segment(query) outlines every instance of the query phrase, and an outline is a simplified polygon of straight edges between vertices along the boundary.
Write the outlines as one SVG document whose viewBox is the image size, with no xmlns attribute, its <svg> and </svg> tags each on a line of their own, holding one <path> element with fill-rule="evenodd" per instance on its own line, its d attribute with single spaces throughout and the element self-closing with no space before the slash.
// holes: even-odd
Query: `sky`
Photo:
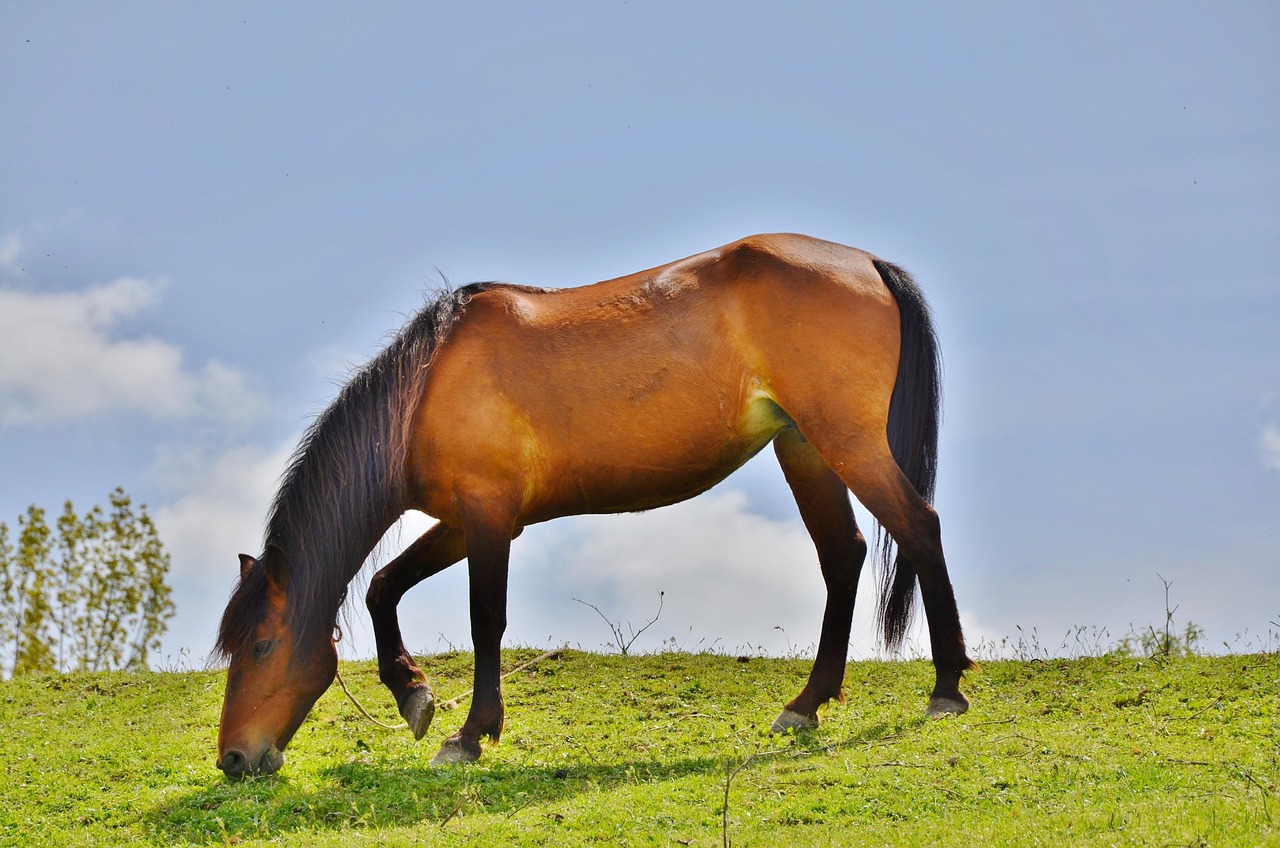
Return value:
<svg viewBox="0 0 1280 848">
<path fill-rule="evenodd" d="M 117 485 L 148 506 L 170 555 L 176 613 L 156 662 L 166 668 L 204 667 L 242 552 L 258 553 L 268 502 L 300 434 L 343 384 L 436 289 L 482 279 L 570 287 L 637 271 L 760 232 L 797 231 L 863 248 L 912 270 L 934 308 L 945 364 L 938 512 L 963 623 L 971 645 L 1034 644 L 1053 654 L 1165 625 L 1165 582 L 1176 625 L 1198 624 L 1212 649 L 1275 650 L 1280 634 L 1280 10 L 1272 3 L 466 3 L 7 3 L 0 4 L 0 513 L 12 529 L 28 505 L 102 504 Z M 814 552 L 768 450 L 718 487 L 691 502 L 643 514 L 565 519 L 529 529 L 514 545 L 507 645 L 601 648 L 662 612 L 631 648 L 802 653 L 816 644 L 824 595 Z M 417 652 L 469 647 L 463 565 L 418 586 L 400 607 L 407 646 Z M 427 527 L 429 519 L 411 514 L 387 537 L 353 589 Z M 860 596 L 850 655 L 875 657 L 868 567 Z M 346 656 L 373 654 L 362 603 L 350 608 Z"/>
</svg>

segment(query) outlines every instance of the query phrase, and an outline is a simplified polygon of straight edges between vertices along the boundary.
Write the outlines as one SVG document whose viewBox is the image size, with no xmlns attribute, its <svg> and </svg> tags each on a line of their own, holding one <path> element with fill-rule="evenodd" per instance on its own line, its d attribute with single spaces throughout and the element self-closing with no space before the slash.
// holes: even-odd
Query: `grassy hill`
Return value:
<svg viewBox="0 0 1280 848">
<path fill-rule="evenodd" d="M 8 845 L 650 845 L 1055 845 L 1280 845 L 1280 654 L 988 662 L 964 687 L 975 705 L 967 715 L 936 721 L 921 717 L 933 673 L 925 662 L 853 662 L 846 677 L 847 703 L 831 705 L 820 729 L 775 740 L 762 732 L 807 675 L 807 661 L 678 654 L 619 657 L 570 651 L 514 675 L 506 683 L 508 725 L 502 741 L 475 766 L 434 770 L 426 764 L 443 736 L 460 726 L 465 710 L 442 712 L 421 744 L 367 722 L 336 686 L 324 695 L 288 750 L 288 764 L 277 776 L 229 783 L 214 768 L 214 748 L 224 675 L 218 672 L 45 676 L 0 682 L 0 843 Z M 343 664 L 345 681 L 375 716 L 387 722 L 399 720 L 370 663 Z M 448 654 L 425 659 L 438 695 L 448 698 L 470 688 L 470 655 Z M 536 650 L 506 653 L 508 668 L 535 655 Z"/>
</svg>

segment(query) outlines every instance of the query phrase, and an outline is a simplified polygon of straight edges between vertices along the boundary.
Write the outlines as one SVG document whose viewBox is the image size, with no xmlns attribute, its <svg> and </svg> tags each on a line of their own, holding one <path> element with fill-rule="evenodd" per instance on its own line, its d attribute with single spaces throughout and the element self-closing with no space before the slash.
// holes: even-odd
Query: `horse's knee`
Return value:
<svg viewBox="0 0 1280 848">
<path fill-rule="evenodd" d="M 387 576 L 383 571 L 378 571 L 371 579 L 365 597 L 366 606 L 371 615 L 376 616 L 386 605 L 389 601 L 394 604 L 398 599 L 393 597 Z"/>
<path fill-rule="evenodd" d="M 855 531 L 851 546 L 851 557 L 856 567 L 860 567 L 865 561 L 868 551 L 868 544 L 864 536 L 861 531 Z"/>
<path fill-rule="evenodd" d="M 381 575 L 380 573 L 375 575 L 371 578 L 370 583 L 365 595 L 365 604 L 370 613 L 374 612 L 376 608 L 380 606 L 383 590 Z"/>
</svg>

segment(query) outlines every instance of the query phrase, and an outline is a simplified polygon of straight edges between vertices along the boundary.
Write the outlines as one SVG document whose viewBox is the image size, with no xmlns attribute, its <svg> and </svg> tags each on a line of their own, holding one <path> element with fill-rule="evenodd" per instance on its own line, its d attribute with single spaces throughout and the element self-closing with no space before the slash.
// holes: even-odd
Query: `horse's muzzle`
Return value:
<svg viewBox="0 0 1280 848">
<path fill-rule="evenodd" d="M 234 749 L 229 750 L 217 761 L 217 767 L 221 770 L 230 778 L 239 778 L 248 775 L 265 775 L 274 773 L 282 767 L 285 761 L 285 755 L 273 746 L 264 751 L 256 761 L 251 760 L 244 752 Z"/>
</svg>

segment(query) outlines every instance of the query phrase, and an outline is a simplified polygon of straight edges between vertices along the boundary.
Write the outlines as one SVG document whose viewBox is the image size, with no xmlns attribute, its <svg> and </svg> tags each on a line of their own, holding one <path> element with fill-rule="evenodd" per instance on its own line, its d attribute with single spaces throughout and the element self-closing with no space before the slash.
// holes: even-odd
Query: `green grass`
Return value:
<svg viewBox="0 0 1280 848">
<path fill-rule="evenodd" d="M 323 697 L 287 752 L 287 766 L 276 776 L 229 783 L 214 768 L 214 748 L 224 675 L 219 672 L 40 676 L 0 684 L 0 844 L 51 845 L 695 845 L 830 845 L 1280 845 L 1280 654 L 1144 659 L 1110 657 L 1039 661 L 992 661 L 966 679 L 974 709 L 964 716 L 934 721 L 921 717 L 933 672 L 925 662 L 852 662 L 846 704 L 832 704 L 820 729 L 774 740 L 762 732 L 809 672 L 807 661 L 678 654 L 625 657 L 569 652 L 512 676 L 506 686 L 508 725 L 502 741 L 473 766 L 433 770 L 427 764 L 442 737 L 460 726 L 466 708 L 442 713 L 424 741 L 380 729 L 361 717 L 336 686 Z M 345 681 L 374 714 L 388 723 L 398 718 L 370 663 L 343 664 Z M 470 655 L 450 654 L 425 659 L 437 692 L 445 698 L 470 689 Z M 509 667 L 538 653 L 514 650 L 504 656 Z"/>
</svg>

